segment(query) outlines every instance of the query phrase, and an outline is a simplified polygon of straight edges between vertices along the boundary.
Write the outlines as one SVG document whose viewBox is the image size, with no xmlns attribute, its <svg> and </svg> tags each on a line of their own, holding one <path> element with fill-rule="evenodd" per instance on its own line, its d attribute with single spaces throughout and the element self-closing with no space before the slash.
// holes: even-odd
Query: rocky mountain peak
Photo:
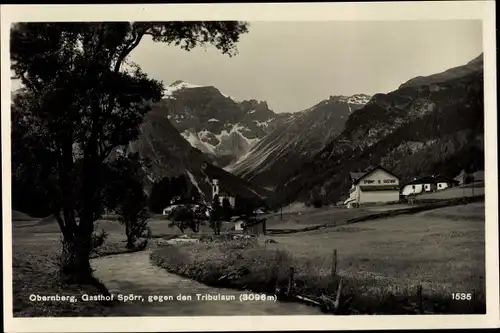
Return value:
<svg viewBox="0 0 500 333">
<path fill-rule="evenodd" d="M 366 94 L 355 94 L 351 96 L 339 95 L 333 95 L 329 97 L 329 100 L 332 101 L 340 103 L 356 104 L 363 105 L 368 103 L 371 98 L 372 97 Z"/>
</svg>

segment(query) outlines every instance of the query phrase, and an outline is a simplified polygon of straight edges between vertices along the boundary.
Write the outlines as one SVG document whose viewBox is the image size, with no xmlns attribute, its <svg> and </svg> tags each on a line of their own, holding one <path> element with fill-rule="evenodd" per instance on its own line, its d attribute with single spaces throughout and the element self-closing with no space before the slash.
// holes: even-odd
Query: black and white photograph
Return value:
<svg viewBox="0 0 500 333">
<path fill-rule="evenodd" d="M 99 5 L 83 6 L 67 5 L 65 10 L 39 6 L 2 7 L 2 145 L 4 269 L 4 308 L 13 332 L 27 331 L 27 319 L 114 318 L 107 329 L 89 324 L 88 331 L 153 330 L 141 321 L 159 317 L 163 326 L 175 319 L 180 331 L 198 328 L 269 329 L 272 318 L 289 328 L 294 319 L 299 329 L 310 329 L 322 322 L 329 330 L 340 317 L 345 325 L 375 318 L 404 318 L 424 327 L 426 318 L 440 325 L 458 325 L 468 315 L 477 326 L 498 326 L 498 246 L 496 98 L 494 22 L 494 3 L 458 1 L 465 7 L 424 2 L 394 4 L 394 14 L 385 3 L 324 4 L 328 10 L 304 4 L 269 4 L 267 12 L 251 5 L 213 5 L 217 13 L 198 5 L 136 5 L 144 11 L 109 4 L 106 16 Z M 67 321 L 50 331 L 85 330 Z M 32 322 L 30 332 L 48 330 Z M 431 8 L 443 8 L 443 20 Z M 401 321 L 399 328 L 413 328 Z"/>
</svg>

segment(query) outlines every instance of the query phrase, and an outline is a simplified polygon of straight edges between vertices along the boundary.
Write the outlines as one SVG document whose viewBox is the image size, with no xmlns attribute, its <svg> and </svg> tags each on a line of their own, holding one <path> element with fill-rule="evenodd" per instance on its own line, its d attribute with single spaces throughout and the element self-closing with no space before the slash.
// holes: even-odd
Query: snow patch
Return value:
<svg viewBox="0 0 500 333">
<path fill-rule="evenodd" d="M 190 171 L 186 169 L 186 172 L 191 182 L 198 190 L 203 199 L 205 199 L 205 195 L 199 186 L 198 183 L 193 175 Z"/>
<path fill-rule="evenodd" d="M 163 95 L 165 97 L 169 97 L 173 96 L 174 92 L 184 89 L 189 89 L 203 87 L 202 85 L 198 85 L 192 84 L 182 81 L 176 81 L 170 85 L 165 88 Z"/>
<path fill-rule="evenodd" d="M 333 96 L 334 99 L 336 99 L 341 102 L 352 104 L 357 104 L 364 105 L 368 103 L 371 98 L 372 97 L 364 94 L 354 94 L 356 95 L 349 96 L 345 96 L 341 95 L 337 96 Z"/>
<path fill-rule="evenodd" d="M 186 130 L 180 134 L 189 142 L 191 146 L 201 150 L 202 152 L 206 153 L 215 154 L 214 147 L 207 142 L 205 142 L 201 141 L 199 136 L 196 134 L 188 130 Z M 203 136 L 207 135 L 208 131 L 204 131 L 200 132 Z"/>
<path fill-rule="evenodd" d="M 228 98 L 234 101 L 235 102 L 237 102 L 234 98 L 219 91 L 223 97 L 224 96 L 226 98 Z"/>
<path fill-rule="evenodd" d="M 274 118 L 269 118 L 269 119 L 263 122 L 257 121 L 259 120 L 254 120 L 254 122 L 255 122 L 257 126 L 262 127 L 268 127 L 271 122 L 275 120 Z"/>
<path fill-rule="evenodd" d="M 233 126 L 232 127 L 228 132 L 225 128 L 220 134 L 214 136 L 220 141 L 218 142 L 222 142 L 222 138 L 230 136 L 233 132 L 237 132 L 238 134 L 242 135 L 240 130 L 244 129 L 246 127 L 244 127 L 239 124 L 229 124 Z"/>
<path fill-rule="evenodd" d="M 218 119 L 212 118 L 207 121 L 209 122 L 220 122 Z"/>
</svg>

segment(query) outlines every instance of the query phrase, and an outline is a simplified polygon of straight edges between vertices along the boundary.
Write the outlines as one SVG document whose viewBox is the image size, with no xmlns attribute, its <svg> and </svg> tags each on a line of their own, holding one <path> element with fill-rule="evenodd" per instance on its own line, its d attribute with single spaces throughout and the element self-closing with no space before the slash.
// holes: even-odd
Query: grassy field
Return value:
<svg viewBox="0 0 500 333">
<path fill-rule="evenodd" d="M 338 250 L 339 268 L 344 275 L 356 277 L 374 277 L 380 280 L 380 288 L 400 288 L 421 284 L 424 289 L 442 293 L 450 293 L 456 290 L 468 292 L 484 283 L 484 227 L 485 217 L 484 202 L 455 207 L 442 208 L 412 215 L 407 215 L 373 221 L 369 221 L 346 226 L 297 234 L 272 236 L 278 244 L 268 244 L 269 248 L 281 249 L 288 251 L 298 258 L 312 258 L 320 265 L 330 265 L 333 248 Z"/>
<path fill-rule="evenodd" d="M 333 249 L 338 249 L 338 274 L 346 279 L 345 297 L 356 304 L 351 304 L 347 313 L 407 313 L 397 304 L 413 301 L 402 301 L 397 298 L 416 295 L 418 286 L 422 286 L 426 311 L 433 313 L 480 313 L 484 311 L 484 273 L 485 269 L 484 226 L 485 218 L 484 203 L 475 203 L 467 205 L 443 208 L 416 214 L 364 222 L 335 228 L 287 235 L 272 236 L 275 243 L 266 242 L 267 237 L 260 239 L 254 244 L 242 244 L 231 242 L 207 243 L 159 248 L 153 254 L 152 259 L 158 265 L 176 273 L 194 278 L 203 282 L 215 284 L 226 283 L 230 286 L 239 287 L 271 288 L 275 279 L 284 280 L 289 266 L 295 267 L 297 279 L 303 291 L 310 294 L 333 293 L 329 276 L 332 264 Z M 455 292 L 474 293 L 475 301 L 466 303 L 452 300 L 450 295 Z M 306 221 L 311 218 L 304 213 L 301 217 Z M 234 276 L 230 281 L 223 281 L 226 276 Z"/>
<path fill-rule="evenodd" d="M 302 228 L 316 225 L 331 224 L 366 215 L 389 210 L 408 208 L 410 206 L 406 204 L 392 204 L 390 205 L 377 205 L 362 207 L 354 209 L 348 209 L 344 207 L 331 207 L 313 208 L 306 211 L 289 212 L 284 209 L 283 214 L 277 213 L 266 215 L 267 221 L 267 229 L 300 229 Z"/>
<path fill-rule="evenodd" d="M 13 276 L 13 298 L 14 316 L 75 316 L 79 315 L 90 316 L 100 316 L 107 313 L 108 309 L 104 304 L 89 302 L 80 302 L 76 303 L 64 302 L 55 303 L 49 302 L 33 302 L 28 299 L 31 294 L 47 295 L 80 295 L 85 292 L 89 293 L 93 292 L 98 293 L 96 289 L 86 286 L 69 286 L 62 283 L 58 275 L 58 256 L 61 250 L 59 226 L 51 216 L 42 220 L 31 218 L 24 214 L 16 212 L 13 216 L 12 226 Z M 126 237 L 124 231 L 124 227 L 114 220 L 104 220 L 97 223 L 96 230 L 104 230 L 108 233 L 108 237 L 104 244 L 91 256 L 95 257 L 115 253 L 126 252 Z M 166 221 L 152 220 L 151 225 L 155 232 L 165 235 L 179 233 L 176 229 L 168 228 Z"/>
</svg>

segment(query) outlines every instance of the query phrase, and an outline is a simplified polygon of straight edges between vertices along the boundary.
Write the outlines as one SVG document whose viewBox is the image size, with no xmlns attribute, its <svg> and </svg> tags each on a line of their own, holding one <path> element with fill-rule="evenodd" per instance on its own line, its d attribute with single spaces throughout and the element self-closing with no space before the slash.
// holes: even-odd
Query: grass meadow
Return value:
<svg viewBox="0 0 500 333">
<path fill-rule="evenodd" d="M 337 292 L 338 278 L 331 277 L 334 248 L 338 256 L 338 275 L 345 281 L 342 296 L 344 303 L 343 312 L 347 314 L 360 313 L 418 313 L 422 310 L 426 313 L 485 313 L 485 261 L 484 226 L 485 218 L 484 203 L 473 203 L 466 205 L 442 208 L 412 215 L 405 215 L 308 232 L 259 238 L 254 241 L 226 241 L 162 247 L 154 251 L 151 258 L 156 264 L 172 272 L 193 278 L 205 283 L 272 292 L 276 284 L 286 284 L 289 267 L 295 267 L 296 291 L 312 297 L 332 296 Z M 472 293 L 473 301 L 454 301 L 451 294 L 456 292 Z M 422 288 L 422 308 L 418 309 L 418 286 Z M 307 213 L 301 217 L 308 220 Z M 268 243 L 270 238 L 275 242 Z"/>
</svg>

